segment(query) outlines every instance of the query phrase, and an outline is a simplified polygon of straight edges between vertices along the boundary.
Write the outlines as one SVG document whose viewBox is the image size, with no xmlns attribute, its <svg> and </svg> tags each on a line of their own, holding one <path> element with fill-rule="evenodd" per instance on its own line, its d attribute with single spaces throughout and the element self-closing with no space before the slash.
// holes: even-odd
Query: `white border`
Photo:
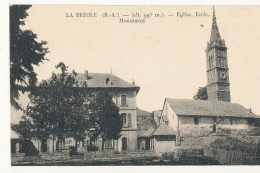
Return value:
<svg viewBox="0 0 260 173">
<path fill-rule="evenodd" d="M 54 166 L 50 167 L 10 167 L 10 120 L 9 95 L 10 91 L 9 82 L 9 14 L 9 4 L 78 4 L 101 5 L 260 5 L 260 0 L 211 0 L 136 0 L 94 0 L 24 0 L 1 0 L 0 5 L 0 43 L 0 69 L 1 85 L 0 94 L 1 98 L 0 107 L 1 112 L 0 119 L 0 135 L 1 139 L 0 146 L 0 162 L 1 172 L 34 172 L 41 173 L 62 171 L 63 172 L 107 172 L 130 172 L 132 173 L 137 171 L 148 172 L 176 172 L 180 173 L 185 172 L 209 172 L 213 173 L 218 172 L 244 172 L 255 171 L 260 168 L 260 166 L 220 166 L 222 167 L 213 166 L 144 166 L 140 167 L 136 166 L 113 167 L 101 166 L 92 167 L 94 166 L 74 167 L 70 166 L 62 167 L 58 167 Z"/>
</svg>

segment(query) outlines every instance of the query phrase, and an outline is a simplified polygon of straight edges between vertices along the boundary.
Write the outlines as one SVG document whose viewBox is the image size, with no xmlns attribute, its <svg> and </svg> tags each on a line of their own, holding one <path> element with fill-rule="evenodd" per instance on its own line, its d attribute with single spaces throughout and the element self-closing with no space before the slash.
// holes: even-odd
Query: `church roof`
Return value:
<svg viewBox="0 0 260 173">
<path fill-rule="evenodd" d="M 217 24 L 216 19 L 214 7 L 213 8 L 213 16 L 212 21 L 213 19 L 212 23 L 212 27 L 210 39 L 210 43 L 211 42 L 217 41 L 222 39 L 221 38 Z"/>
<path fill-rule="evenodd" d="M 92 88 L 133 88 L 138 90 L 139 92 L 140 87 L 133 84 L 131 84 L 120 78 L 112 74 L 108 73 L 78 73 L 76 77 L 76 81 L 77 80 L 79 85 L 83 87 L 84 81 L 87 85 L 87 87 Z"/>
<path fill-rule="evenodd" d="M 212 26 L 210 38 L 210 43 L 208 43 L 208 48 L 212 47 L 217 46 L 225 47 L 225 41 L 221 39 L 221 36 L 217 25 L 215 11 L 214 6 L 213 9 L 213 13 L 212 22 Z"/>
<path fill-rule="evenodd" d="M 257 115 L 251 112 L 251 110 L 247 109 L 239 104 L 235 103 L 226 102 L 220 101 L 214 101 L 196 100 L 180 99 L 166 98 L 167 103 L 168 102 L 170 106 L 177 115 L 188 116 L 207 116 L 228 117 L 232 117 L 253 118 L 260 118 L 260 116 Z"/>
</svg>

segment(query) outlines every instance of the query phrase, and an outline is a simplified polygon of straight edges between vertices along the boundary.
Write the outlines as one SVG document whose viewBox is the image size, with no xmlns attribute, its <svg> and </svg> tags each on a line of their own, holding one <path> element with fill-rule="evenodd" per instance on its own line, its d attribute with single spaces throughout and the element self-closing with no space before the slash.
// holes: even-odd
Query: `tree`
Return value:
<svg viewBox="0 0 260 173">
<path fill-rule="evenodd" d="M 88 107 L 84 98 L 86 94 L 85 88 L 80 88 L 75 78 L 77 74 L 74 70 L 70 75 L 67 71 L 67 66 L 61 62 L 55 67 L 62 72 L 57 74 L 53 73 L 50 80 L 47 81 L 45 80 L 40 83 L 38 87 L 34 88 L 29 95 L 30 103 L 24 112 L 27 117 L 32 122 L 30 127 L 33 138 L 40 140 L 45 140 L 51 137 L 52 135 L 53 143 L 56 136 L 59 142 L 61 139 L 63 142 L 66 137 L 73 137 L 76 141 L 85 137 L 85 131 L 89 129 L 88 119 Z M 17 127 L 23 128 L 24 121 L 20 121 Z"/>
<path fill-rule="evenodd" d="M 120 114 L 119 113 L 119 109 L 112 100 L 112 97 L 107 90 L 105 90 L 98 93 L 97 93 L 95 101 L 90 104 L 91 113 L 92 115 L 91 117 L 95 119 L 94 127 L 95 129 L 95 137 L 101 136 L 103 140 L 102 141 L 102 150 L 104 147 L 104 141 L 108 139 L 117 139 L 120 137 L 123 124 L 122 118 Z"/>
<path fill-rule="evenodd" d="M 194 95 L 193 98 L 193 99 L 198 100 L 208 100 L 207 87 L 200 87 L 197 92 L 198 93 Z"/>
<path fill-rule="evenodd" d="M 29 95 L 30 102 L 24 112 L 25 116 L 14 129 L 20 134 L 25 136 L 30 133 L 31 137 L 40 140 L 48 140 L 52 135 L 53 143 L 54 145 L 54 139 L 58 138 L 58 141 L 71 137 L 75 139 L 76 148 L 77 146 L 77 141 L 83 140 L 88 134 L 94 138 L 100 136 L 104 139 L 118 139 L 122 128 L 122 120 L 119 113 L 119 109 L 112 100 L 112 96 L 106 91 L 101 92 L 96 95 L 89 91 L 86 84 L 79 85 L 76 79 L 77 74 L 74 70 L 71 74 L 67 72 L 67 66 L 61 62 L 55 67 L 61 70 L 61 73 L 56 74 L 52 73 L 51 79 L 42 81 L 38 86 L 32 89 Z M 94 132 L 89 129 L 95 129 Z"/>
<path fill-rule="evenodd" d="M 21 30 L 20 27 L 25 24 L 23 20 L 29 15 L 26 11 L 32 6 L 26 5 L 11 5 L 10 8 L 10 88 L 11 92 L 10 96 L 11 104 L 14 108 L 23 110 L 17 101 L 20 95 L 19 91 L 23 93 L 27 91 L 30 91 L 32 87 L 34 87 L 37 80 L 36 75 L 37 75 L 34 70 L 34 65 L 38 66 L 42 61 L 47 60 L 45 56 L 48 52 L 48 48 L 44 47 L 47 43 L 45 40 L 40 42 L 36 41 L 37 35 L 30 30 Z"/>
<path fill-rule="evenodd" d="M 19 122 L 19 124 L 14 124 L 11 126 L 12 130 L 16 131 L 19 134 L 24 138 L 22 139 L 31 140 L 33 137 L 32 133 L 33 125 L 30 119 L 29 120 L 26 116 L 22 116 L 22 118 Z"/>
</svg>

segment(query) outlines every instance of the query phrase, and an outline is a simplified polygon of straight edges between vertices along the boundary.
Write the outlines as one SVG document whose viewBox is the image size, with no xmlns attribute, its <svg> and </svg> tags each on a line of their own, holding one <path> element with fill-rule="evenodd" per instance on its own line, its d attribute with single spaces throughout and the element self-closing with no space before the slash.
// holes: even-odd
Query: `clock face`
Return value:
<svg viewBox="0 0 260 173">
<path fill-rule="evenodd" d="M 220 75 L 221 78 L 224 79 L 227 77 L 225 72 L 221 72 Z"/>
</svg>

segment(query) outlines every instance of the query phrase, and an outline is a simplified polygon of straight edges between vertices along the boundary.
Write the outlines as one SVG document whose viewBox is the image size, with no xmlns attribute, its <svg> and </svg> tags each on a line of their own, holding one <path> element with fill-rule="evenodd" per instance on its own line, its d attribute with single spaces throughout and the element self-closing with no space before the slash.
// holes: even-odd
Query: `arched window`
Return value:
<svg viewBox="0 0 260 173">
<path fill-rule="evenodd" d="M 225 66 L 225 58 L 223 57 L 221 58 L 221 62 L 220 66 L 223 67 Z"/>
<path fill-rule="evenodd" d="M 213 55 L 209 55 L 208 62 L 209 60 L 209 67 L 213 67 L 214 66 L 213 57 L 214 59 Z"/>
<path fill-rule="evenodd" d="M 210 54 L 208 58 L 209 66 L 210 68 L 211 66 L 211 58 Z"/>
<path fill-rule="evenodd" d="M 106 78 L 106 84 L 107 86 L 110 82 L 110 79 L 108 78 Z"/>
<path fill-rule="evenodd" d="M 218 65 L 221 66 L 221 58 L 222 57 L 218 56 Z"/>
<path fill-rule="evenodd" d="M 211 55 L 211 65 L 213 68 L 214 64 L 212 63 L 214 63 L 213 59 L 214 59 L 213 55 Z"/>
</svg>

